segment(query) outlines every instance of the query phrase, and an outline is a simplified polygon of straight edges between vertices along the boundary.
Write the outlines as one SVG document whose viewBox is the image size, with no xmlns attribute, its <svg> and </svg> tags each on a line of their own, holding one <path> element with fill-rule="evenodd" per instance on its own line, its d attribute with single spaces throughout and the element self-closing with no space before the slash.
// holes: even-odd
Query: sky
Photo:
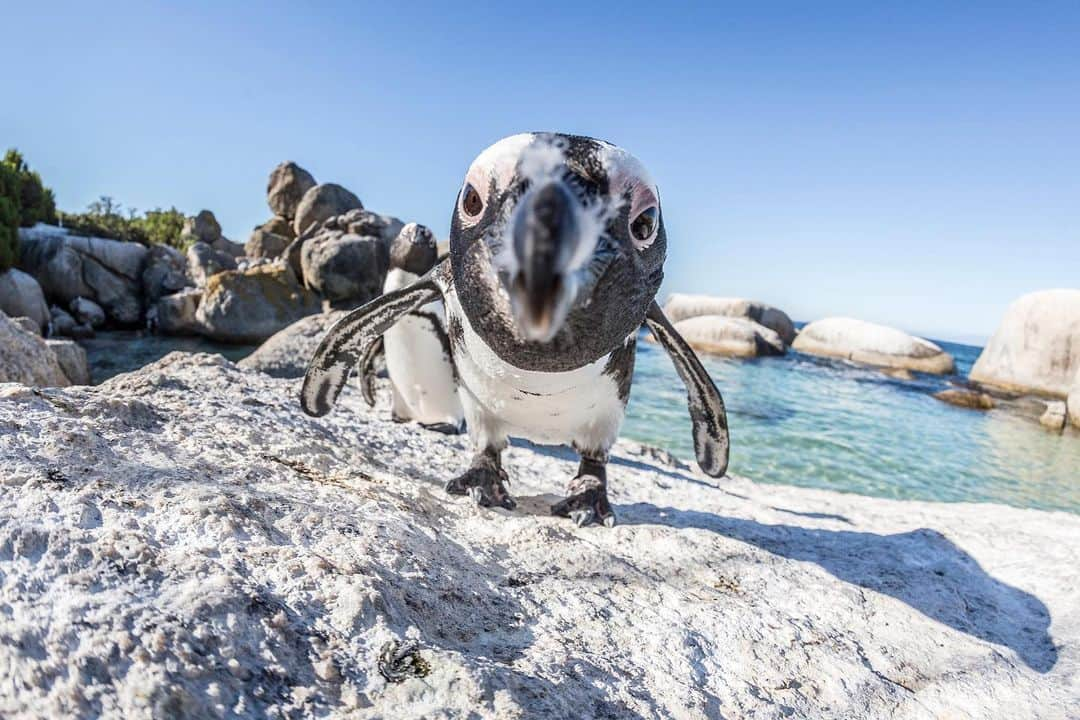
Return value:
<svg viewBox="0 0 1080 720">
<path fill-rule="evenodd" d="M 443 238 L 465 169 L 481 150 L 503 136 L 530 130 L 552 130 L 604 137 L 642 159 L 659 185 L 669 245 L 663 294 L 679 291 L 759 298 L 804 321 L 835 315 L 858 317 L 941 339 L 979 342 L 991 334 L 1010 301 L 1027 292 L 1054 287 L 1080 287 L 1080 3 L 760 3 L 699 5 L 670 3 L 263 3 L 31 3 L 0 0 L 5 29 L 0 58 L 6 76 L 0 100 L 0 147 L 17 146 L 55 191 L 60 209 L 77 212 L 102 194 L 138 209 L 175 206 L 189 213 L 211 208 L 230 237 L 241 242 L 270 215 L 264 199 L 267 175 L 278 162 L 294 159 L 321 181 L 346 185 L 371 209 L 426 224 Z"/>
</svg>

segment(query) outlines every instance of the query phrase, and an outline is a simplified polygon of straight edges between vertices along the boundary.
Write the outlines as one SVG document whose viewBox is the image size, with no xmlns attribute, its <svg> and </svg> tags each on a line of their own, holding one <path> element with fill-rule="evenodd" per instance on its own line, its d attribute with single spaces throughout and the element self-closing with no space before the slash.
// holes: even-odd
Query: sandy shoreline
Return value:
<svg viewBox="0 0 1080 720">
<path fill-rule="evenodd" d="M 580 529 L 546 514 L 575 467 L 561 451 L 515 445 L 506 458 L 518 511 L 483 511 L 441 492 L 442 481 L 464 468 L 466 439 L 429 434 L 369 412 L 351 388 L 331 416 L 304 417 L 295 399 L 298 382 L 272 379 L 213 356 L 173 356 L 97 387 L 39 391 L 0 385 L 0 712 L 31 717 L 96 712 L 111 716 L 174 712 L 198 716 L 307 713 L 367 717 L 898 717 L 1065 717 L 1080 701 L 1080 516 L 990 505 L 895 501 L 726 478 L 718 482 L 620 443 L 609 474 L 618 527 Z M 386 641 L 416 637 L 431 674 L 389 685 L 376 668 Z"/>
</svg>

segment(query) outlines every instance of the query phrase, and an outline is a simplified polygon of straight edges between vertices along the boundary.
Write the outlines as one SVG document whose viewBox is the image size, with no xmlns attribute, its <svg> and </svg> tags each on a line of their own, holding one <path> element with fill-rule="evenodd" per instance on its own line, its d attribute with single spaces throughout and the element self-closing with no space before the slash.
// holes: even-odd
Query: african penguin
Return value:
<svg viewBox="0 0 1080 720">
<path fill-rule="evenodd" d="M 551 508 L 554 514 L 571 517 L 579 526 L 594 522 L 613 526 L 615 517 L 606 493 L 608 453 L 618 434 L 630 391 L 638 329 L 645 324 L 667 351 L 687 389 L 697 461 L 704 472 L 716 477 L 726 473 L 729 444 L 725 410 L 720 394 L 692 350 L 670 324 L 654 299 L 661 283 L 667 243 L 657 188 L 641 163 L 630 153 L 609 143 L 585 137 L 552 133 L 529 133 L 509 137 L 484 150 L 470 166 L 458 195 L 451 223 L 449 256 L 413 284 L 386 294 L 345 317 L 329 331 L 311 360 L 301 393 L 302 407 L 313 416 L 329 412 L 354 365 L 400 317 L 440 297 L 445 301 L 448 335 L 460 383 L 459 392 L 475 453 L 468 469 L 445 485 L 450 494 L 470 494 L 479 505 L 513 508 L 500 458 L 512 435 L 547 444 L 569 444 L 581 457 L 578 473 L 569 481 L 568 497 Z"/>
<path fill-rule="evenodd" d="M 459 433 L 465 420 L 457 390 L 457 379 L 448 338 L 443 324 L 445 320 L 444 305 L 441 299 L 435 299 L 405 315 L 383 334 L 383 350 L 392 393 L 392 415 L 396 422 L 415 421 L 430 429 L 451 434 Z M 400 232 L 390 246 L 389 269 L 383 289 L 385 294 L 411 286 L 435 265 L 437 258 L 436 240 L 429 228 L 410 222 Z M 373 368 L 371 362 L 365 362 L 362 370 L 366 398 L 373 403 L 370 391 Z"/>
</svg>

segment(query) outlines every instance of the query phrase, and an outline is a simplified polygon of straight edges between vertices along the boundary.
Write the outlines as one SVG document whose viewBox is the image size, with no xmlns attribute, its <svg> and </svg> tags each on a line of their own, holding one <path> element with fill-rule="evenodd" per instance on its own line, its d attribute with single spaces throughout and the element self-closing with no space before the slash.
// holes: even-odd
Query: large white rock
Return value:
<svg viewBox="0 0 1080 720">
<path fill-rule="evenodd" d="M 1067 395 L 1080 368 L 1080 290 L 1059 289 L 1036 292 L 1021 297 L 1009 307 L 998 328 L 973 367 L 970 377 L 977 382 L 1019 392 L 1035 392 L 1061 397 Z"/>
<path fill-rule="evenodd" d="M 35 277 L 48 297 L 65 305 L 79 297 L 91 299 L 103 308 L 110 319 L 122 324 L 134 324 L 142 321 L 142 272 L 148 251 L 146 247 L 136 243 L 72 235 L 60 228 L 39 224 L 31 228 L 19 228 L 21 249 L 20 268 Z"/>
<path fill-rule="evenodd" d="M 71 384 L 56 355 L 45 340 L 40 336 L 25 329 L 0 312 L 0 383 L 17 383 L 36 386 L 65 386 Z M 0 449 L 0 477 L 3 473 L 3 453 Z M 0 426 L 0 437 L 5 432 Z"/>
<path fill-rule="evenodd" d="M 345 315 L 346 311 L 332 311 L 303 318 L 283 329 L 269 338 L 252 353 L 237 363 L 242 367 L 253 369 L 278 378 L 294 378 L 303 377 L 314 352 L 330 327 Z"/>
<path fill-rule="evenodd" d="M 785 344 L 790 345 L 793 341 L 796 334 L 794 326 L 789 316 L 781 310 L 762 302 L 740 298 L 715 297 L 704 295 L 673 293 L 668 299 L 663 310 L 672 323 L 688 318 L 706 315 L 719 315 L 746 318 L 766 327 L 778 334 Z"/>
<path fill-rule="evenodd" d="M 11 268 L 0 274 L 0 311 L 11 317 L 30 317 L 38 326 L 39 332 L 47 327 L 50 320 L 50 313 L 42 289 L 34 277 L 15 268 Z"/>
<path fill-rule="evenodd" d="M 955 365 L 952 356 L 930 341 L 910 335 L 894 328 L 851 318 L 828 318 L 808 324 L 800 331 L 792 346 L 797 351 L 815 355 L 838 358 L 881 367 L 902 368 L 926 373 L 947 374 L 954 371 Z"/>
<path fill-rule="evenodd" d="M 467 442 L 391 423 L 388 409 L 372 414 L 350 386 L 331 415 L 317 419 L 304 416 L 296 400 L 300 383 L 238 369 L 217 356 L 176 354 L 99 386 L 42 393 L 16 386 L 0 387 L 0 669 L 0 713 L 7 717 L 118 717 L 599 718 L 1065 718 L 1080 705 L 1080 517 L 992 505 L 903 502 L 725 479 L 721 484 L 677 465 L 659 464 L 638 446 L 618 444 L 609 473 L 620 526 L 580 529 L 546 511 L 578 465 L 562 454 L 516 445 L 506 459 L 520 509 L 489 511 L 443 493 L 442 482 L 468 465 Z M 430 674 L 388 684 L 377 669 L 383 646 L 414 637 Z"/>
<path fill-rule="evenodd" d="M 786 344 L 776 332 L 751 320 L 740 317 L 730 317 L 722 315 L 704 315 L 686 318 L 674 323 L 675 327 L 691 347 L 705 353 L 737 357 L 755 357 L 765 355 L 782 355 L 786 350 Z"/>
</svg>

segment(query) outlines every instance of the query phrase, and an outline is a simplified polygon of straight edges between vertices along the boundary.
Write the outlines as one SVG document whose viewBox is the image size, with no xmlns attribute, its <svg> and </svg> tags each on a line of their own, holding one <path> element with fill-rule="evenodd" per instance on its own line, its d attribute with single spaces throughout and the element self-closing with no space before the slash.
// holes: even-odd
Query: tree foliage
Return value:
<svg viewBox="0 0 1080 720">
<path fill-rule="evenodd" d="M 19 245 L 18 234 L 20 205 L 19 198 L 19 181 L 17 173 L 11 169 L 4 163 L 0 163 L 0 272 L 6 271 L 17 262 L 19 253 Z"/>
<path fill-rule="evenodd" d="M 182 235 L 186 215 L 174 207 L 165 210 L 157 208 L 141 215 L 134 208 L 125 210 L 123 205 L 110 196 L 102 196 L 88 205 L 86 212 L 77 214 L 60 213 L 65 228 L 76 234 L 141 243 L 145 245 L 165 244 L 184 251 L 191 242 L 191 238 Z"/>
<path fill-rule="evenodd" d="M 31 169 L 20 152 L 13 148 L 8 150 L 0 163 L 16 176 L 16 192 L 19 203 L 19 224 L 24 227 L 29 227 L 39 222 L 55 224 L 57 220 L 55 198 L 52 189 L 45 187 L 39 174 Z"/>
</svg>

